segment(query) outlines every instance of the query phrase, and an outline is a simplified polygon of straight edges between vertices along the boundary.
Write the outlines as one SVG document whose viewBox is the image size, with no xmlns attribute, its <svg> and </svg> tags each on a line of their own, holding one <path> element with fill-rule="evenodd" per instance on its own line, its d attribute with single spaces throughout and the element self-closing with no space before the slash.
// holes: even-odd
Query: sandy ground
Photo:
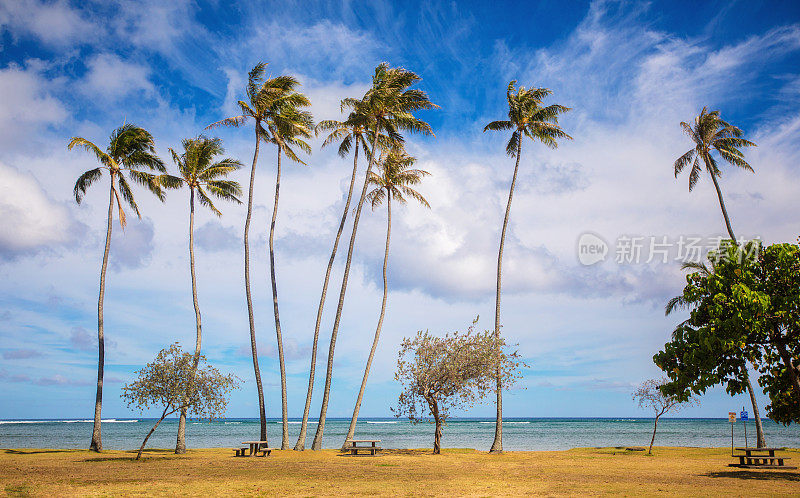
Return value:
<svg viewBox="0 0 800 498">
<path fill-rule="evenodd" d="M 508 452 L 496 455 L 470 450 L 446 450 L 439 457 L 426 450 L 395 450 L 376 457 L 341 456 L 334 450 L 315 452 L 274 451 L 270 457 L 235 458 L 229 449 L 190 450 L 187 455 L 177 456 L 166 450 L 150 450 L 141 461 L 133 461 L 133 452 L 107 451 L 99 454 L 81 450 L 0 449 L 0 491 L 9 496 L 164 495 L 301 495 L 308 496 L 354 494 L 376 495 L 584 495 L 589 494 L 743 496 L 800 496 L 800 470 L 742 470 L 726 466 L 732 461 L 729 449 L 656 448 L 653 455 L 613 448 L 583 448 L 566 451 L 532 452 Z M 800 450 L 786 450 L 785 455 L 793 458 L 788 465 L 800 462 Z"/>
</svg>

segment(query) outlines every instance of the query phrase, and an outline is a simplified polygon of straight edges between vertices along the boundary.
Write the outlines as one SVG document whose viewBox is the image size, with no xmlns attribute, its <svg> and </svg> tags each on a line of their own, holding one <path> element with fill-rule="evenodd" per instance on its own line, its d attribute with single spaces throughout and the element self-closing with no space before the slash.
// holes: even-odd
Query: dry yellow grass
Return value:
<svg viewBox="0 0 800 498">
<path fill-rule="evenodd" d="M 0 491 L 12 496 L 139 495 L 302 495 L 306 496 L 356 494 L 401 495 L 566 495 L 619 493 L 629 495 L 777 496 L 800 495 L 800 472 L 793 470 L 740 470 L 726 466 L 732 462 L 727 449 L 658 448 L 653 456 L 611 448 L 585 448 L 566 451 L 536 452 L 511 452 L 495 455 L 469 450 L 446 450 L 439 457 L 422 450 L 394 451 L 375 458 L 340 456 L 333 450 L 318 452 L 275 451 L 268 458 L 233 458 L 232 451 L 225 449 L 192 450 L 185 456 L 175 456 L 164 450 L 150 450 L 142 461 L 135 462 L 131 452 L 109 451 L 98 454 L 81 451 L 51 450 L 0 450 Z M 791 462 L 797 463 L 800 451 L 790 450 Z"/>
</svg>

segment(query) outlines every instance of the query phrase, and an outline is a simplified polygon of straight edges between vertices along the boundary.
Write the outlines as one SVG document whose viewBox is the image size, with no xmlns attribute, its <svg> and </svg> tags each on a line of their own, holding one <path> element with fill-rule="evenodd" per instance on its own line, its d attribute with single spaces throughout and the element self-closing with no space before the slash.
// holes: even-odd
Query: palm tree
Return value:
<svg viewBox="0 0 800 498">
<path fill-rule="evenodd" d="M 408 155 L 402 150 L 396 149 L 387 153 L 380 160 L 378 166 L 380 173 L 370 172 L 369 183 L 376 187 L 366 195 L 374 211 L 385 199 L 387 207 L 387 224 L 386 241 L 383 265 L 383 292 L 381 308 L 378 322 L 351 420 L 343 448 L 353 439 L 359 412 L 371 366 L 379 340 L 385 314 L 388 292 L 387 270 L 391 229 L 391 203 L 393 199 L 401 204 L 407 204 L 407 198 L 414 199 L 424 206 L 430 208 L 428 201 L 413 187 L 419 184 L 424 176 L 430 175 L 428 171 L 417 169 L 411 169 L 415 161 L 414 157 Z"/>
<path fill-rule="evenodd" d="M 719 111 L 709 111 L 704 107 L 694 121 L 694 125 L 684 122 L 679 123 L 683 130 L 694 142 L 695 146 L 676 160 L 674 164 L 674 174 L 676 179 L 687 165 L 691 164 L 691 169 L 689 175 L 689 191 L 692 191 L 700 177 L 702 170 L 700 163 L 701 158 L 714 184 L 728 233 L 732 240 L 736 240 L 723 199 L 720 187 L 717 179 L 721 174 L 718 164 L 711 152 L 716 150 L 724 161 L 747 171 L 753 172 L 752 167 L 745 161 L 743 152 L 739 149 L 757 145 L 741 137 L 742 130 L 722 120 Z"/>
<path fill-rule="evenodd" d="M 343 100 L 341 107 L 349 109 L 366 120 L 366 127 L 371 133 L 372 145 L 363 186 L 356 209 L 335 319 L 332 331 L 327 362 L 326 379 L 319 419 L 312 449 L 317 450 L 321 448 L 332 378 L 335 345 L 342 313 L 358 224 L 369 184 L 369 179 L 375 156 L 375 151 L 380 136 L 385 134 L 391 142 L 400 145 L 403 140 L 400 131 L 416 132 L 432 136 L 430 125 L 414 116 L 415 111 L 438 107 L 430 101 L 424 91 L 408 88 L 421 79 L 418 75 L 403 68 L 390 68 L 387 63 L 381 63 L 374 71 L 372 86 L 360 100 L 351 98 Z"/>
<path fill-rule="evenodd" d="M 131 124 L 125 124 L 111 132 L 108 146 L 104 152 L 91 141 L 81 137 L 72 137 L 68 145 L 69 150 L 77 146 L 94 154 L 101 166 L 84 172 L 77 180 L 74 189 L 75 201 L 80 204 L 88 188 L 101 177 L 104 169 L 110 174 L 109 202 L 105 246 L 100 275 L 100 287 L 98 301 L 98 374 L 93 429 L 90 447 L 91 451 L 102 451 L 101 430 L 101 417 L 104 368 L 104 325 L 103 310 L 106 272 L 111 239 L 113 210 L 116 202 L 120 224 L 123 230 L 126 224 L 126 216 L 122 206 L 122 199 L 126 202 L 140 219 L 141 215 L 125 175 L 129 175 L 131 180 L 145 187 L 163 201 L 164 195 L 156 176 L 142 169 L 162 172 L 166 170 L 163 162 L 156 156 L 153 137 L 145 130 Z"/>
<path fill-rule="evenodd" d="M 330 276 L 338 249 L 338 245 L 343 231 L 352 198 L 358 164 L 359 147 L 362 147 L 369 154 L 369 149 L 366 134 L 366 121 L 364 117 L 351 112 L 347 120 L 343 121 L 331 120 L 325 120 L 319 123 L 315 129 L 316 134 L 330 129 L 330 133 L 323 142 L 322 147 L 326 147 L 335 141 L 342 140 L 337 151 L 340 156 L 345 157 L 354 146 L 354 156 L 353 167 L 345 203 L 324 278 L 322 291 L 318 308 L 312 345 L 310 369 L 307 394 L 300 431 L 294 450 L 301 451 L 305 449 L 305 444 L 308 420 L 314 385 L 316 360 L 320 327 Z"/>
<path fill-rule="evenodd" d="M 495 321 L 494 330 L 497 339 L 500 335 L 500 312 L 502 261 L 504 244 L 510 211 L 521 154 L 521 147 L 524 136 L 541 142 L 554 150 L 558 145 L 557 139 L 572 139 L 558 126 L 558 117 L 571 109 L 562 105 L 554 104 L 543 106 L 543 99 L 552 93 L 548 88 L 535 88 L 527 89 L 523 87 L 516 88 L 516 81 L 512 80 L 508 85 L 507 98 L 509 107 L 508 120 L 494 121 L 485 126 L 484 132 L 488 130 L 497 131 L 514 130 L 506 146 L 506 153 L 516 159 L 502 227 L 497 264 Z M 496 388 L 497 402 L 495 437 L 490 452 L 502 452 L 502 388 L 500 375 L 498 371 Z"/>
<path fill-rule="evenodd" d="M 274 253 L 274 237 L 279 197 L 281 173 L 281 156 L 284 154 L 292 160 L 305 165 L 291 148 L 295 146 L 307 153 L 311 153 L 311 147 L 302 139 L 309 137 L 314 123 L 310 112 L 298 110 L 299 106 L 309 106 L 310 102 L 304 95 L 293 91 L 296 82 L 284 91 L 278 97 L 268 111 L 267 118 L 267 125 L 271 135 L 270 141 L 277 146 L 277 173 L 275 187 L 274 204 L 269 236 L 270 273 L 280 374 L 282 403 L 282 438 L 281 449 L 288 449 L 289 445 L 288 426 L 288 409 L 285 367 L 282 337 L 279 314 Z"/>
<path fill-rule="evenodd" d="M 248 197 L 248 205 L 243 237 L 244 249 L 244 270 L 246 297 L 248 312 L 252 355 L 257 389 L 259 400 L 260 424 L 260 441 L 267 441 L 265 404 L 258 359 L 253 308 L 250 286 L 249 257 L 249 231 L 252 213 L 255 172 L 258 159 L 260 141 L 270 142 L 271 136 L 266 123 L 279 97 L 298 83 L 294 78 L 287 76 L 281 76 L 265 79 L 264 74 L 267 63 L 259 62 L 248 74 L 248 82 L 246 86 L 246 93 L 248 101 L 237 101 L 242 114 L 210 124 L 207 129 L 222 126 L 240 127 L 250 120 L 254 121 L 255 145 L 254 154 L 250 174 Z"/>
<path fill-rule="evenodd" d="M 242 165 L 238 160 L 226 158 L 214 163 L 215 157 L 224 153 L 221 140 L 217 138 L 208 138 L 202 135 L 193 139 L 182 140 L 183 151 L 180 155 L 170 148 L 173 160 L 178 168 L 179 176 L 163 175 L 159 177 L 160 183 L 169 188 L 179 188 L 187 185 L 190 189 L 189 206 L 190 210 L 189 223 L 189 253 L 193 303 L 196 321 L 196 343 L 192 371 L 192 378 L 197 368 L 201 352 L 202 328 L 197 292 L 193 238 L 194 233 L 195 199 L 196 194 L 201 205 L 206 207 L 218 216 L 222 214 L 214 205 L 210 195 L 219 199 L 241 203 L 238 197 L 243 192 L 238 182 L 224 179 L 227 175 L 239 169 Z M 179 425 L 175 453 L 182 454 L 186 452 L 185 437 L 186 407 L 184 406 L 180 412 Z"/>
<path fill-rule="evenodd" d="M 689 176 L 689 191 L 691 192 L 700 178 L 702 171 L 701 160 L 714 185 L 729 237 L 736 243 L 736 238 L 724 202 L 718 179 L 721 174 L 718 163 L 712 154 L 715 150 L 725 162 L 750 172 L 755 172 L 744 158 L 744 154 L 740 149 L 757 145 L 741 137 L 743 133 L 741 129 L 728 123 L 721 118 L 719 111 L 708 111 L 707 107 L 703 107 L 700 114 L 696 117 L 693 124 L 681 121 L 680 126 L 696 145 L 677 159 L 674 164 L 674 175 L 676 179 L 686 166 L 691 165 Z M 751 400 L 757 432 L 757 447 L 766 446 L 754 390 L 748 373 L 745 369 L 742 374 Z"/>
</svg>

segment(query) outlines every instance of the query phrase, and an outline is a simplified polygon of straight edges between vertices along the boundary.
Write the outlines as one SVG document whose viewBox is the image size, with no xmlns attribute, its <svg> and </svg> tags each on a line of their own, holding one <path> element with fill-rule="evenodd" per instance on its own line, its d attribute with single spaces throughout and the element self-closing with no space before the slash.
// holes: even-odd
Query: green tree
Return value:
<svg viewBox="0 0 800 498">
<path fill-rule="evenodd" d="M 308 420 L 313 392 L 315 376 L 316 359 L 321 321 L 331 273 L 346 220 L 349 210 L 357 172 L 358 164 L 359 149 L 363 148 L 366 154 L 370 154 L 366 126 L 366 117 L 352 112 L 345 121 L 329 120 L 321 121 L 315 128 L 316 135 L 323 131 L 331 131 L 324 141 L 321 147 L 325 147 L 337 141 L 341 141 L 337 153 L 342 157 L 346 157 L 350 150 L 354 149 L 354 162 L 345 203 L 324 278 L 322 290 L 315 323 L 312 345 L 307 393 L 299 436 L 294 449 L 298 451 L 304 450 L 307 433 Z"/>
<path fill-rule="evenodd" d="M 422 90 L 409 88 L 422 79 L 418 75 L 403 68 L 390 68 L 387 63 L 381 63 L 375 70 L 372 80 L 372 86 L 360 100 L 351 98 L 343 99 L 342 109 L 348 109 L 365 119 L 367 129 L 371 132 L 372 144 L 364 182 L 354 216 L 348 251 L 328 353 L 325 384 L 319 418 L 312 449 L 317 450 L 321 449 L 332 378 L 335 347 L 344 302 L 354 246 L 359 220 L 369 185 L 370 174 L 374 162 L 376 149 L 381 135 L 386 135 L 391 142 L 399 145 L 404 141 L 400 131 L 433 135 L 430 125 L 414 116 L 413 112 L 436 107 Z"/>
<path fill-rule="evenodd" d="M 183 351 L 176 343 L 160 351 L 155 360 L 137 372 L 138 379 L 122 387 L 122 397 L 126 400 L 129 407 L 143 411 L 153 407 L 164 407 L 161 415 L 144 439 L 137 453 L 136 460 L 139 460 L 148 440 L 163 420 L 168 416 L 179 411 L 187 411 L 198 417 L 212 419 L 223 415 L 227 406 L 228 396 L 231 390 L 238 387 L 238 379 L 232 375 L 223 375 L 216 368 L 206 365 L 206 358 Z"/>
<path fill-rule="evenodd" d="M 718 250 L 710 254 L 711 266 L 688 275 L 687 284 L 678 302 L 690 309 L 690 317 L 675 329 L 670 342 L 654 356 L 654 361 L 671 379 L 662 389 L 665 393 L 686 399 L 691 393 L 700 394 L 713 385 L 722 384 L 731 395 L 739 394 L 747 388 L 742 372 L 749 361 L 762 373 L 759 381 L 769 395 L 772 404 L 767 407 L 769 417 L 784 423 L 800 422 L 800 371 L 797 367 L 800 359 L 800 247 L 790 244 L 775 244 L 762 250 L 758 242 L 749 242 L 743 247 L 726 240 Z"/>
<path fill-rule="evenodd" d="M 743 133 L 741 129 L 726 122 L 721 117 L 719 111 L 708 111 L 707 107 L 703 107 L 700 114 L 696 117 L 693 124 L 682 122 L 679 124 L 695 145 L 675 161 L 674 166 L 675 179 L 687 166 L 691 165 L 689 176 L 689 191 L 692 191 L 701 176 L 703 167 L 712 179 L 729 236 L 732 240 L 736 239 L 724 202 L 718 179 L 721 175 L 719 164 L 713 154 L 715 150 L 723 161 L 747 171 L 753 172 L 752 168 L 744 158 L 744 154 L 740 149 L 756 145 L 742 137 Z M 766 445 L 754 390 L 745 365 L 742 375 L 751 400 L 757 432 L 757 443 L 760 448 Z"/>
<path fill-rule="evenodd" d="M 660 387 L 668 382 L 670 379 L 651 379 L 642 383 L 633 393 L 632 397 L 638 404 L 640 408 L 653 410 L 655 416 L 654 421 L 654 428 L 648 450 L 648 454 L 652 454 L 652 448 L 655 440 L 657 428 L 660 417 L 667 413 L 676 411 L 681 408 L 682 404 L 692 405 L 697 404 L 697 400 L 691 397 L 685 400 L 681 400 L 678 396 L 672 395 L 668 395 L 661 391 Z"/>
<path fill-rule="evenodd" d="M 192 297 L 196 321 L 196 340 L 194 358 L 192 368 L 196 369 L 200 358 L 202 337 L 201 314 L 197 294 L 194 248 L 195 195 L 201 205 L 209 209 L 219 217 L 222 213 L 214 206 L 212 197 L 241 204 L 239 197 L 243 192 L 238 182 L 225 179 L 229 174 L 239 169 L 243 165 L 237 160 L 228 157 L 216 162 L 216 157 L 225 153 L 219 138 L 209 138 L 202 135 L 193 139 L 186 139 L 182 141 L 183 152 L 179 154 L 170 148 L 173 160 L 178 168 L 179 176 L 162 175 L 159 179 L 163 186 L 171 188 L 189 187 L 189 254 L 192 289 Z M 180 411 L 179 425 L 175 453 L 182 454 L 186 452 L 185 437 L 185 428 L 187 408 L 185 405 Z"/>
<path fill-rule="evenodd" d="M 247 101 L 237 101 L 241 114 L 227 118 L 209 125 L 209 129 L 219 126 L 240 127 L 252 120 L 254 124 L 255 143 L 253 160 L 250 172 L 247 212 L 244 229 L 244 272 L 253 365 L 259 401 L 260 423 L 260 440 L 267 441 L 265 404 L 258 359 L 253 308 L 250 286 L 249 257 L 249 231 L 251 222 L 255 174 L 259 153 L 259 145 L 261 141 L 273 143 L 270 122 L 277 108 L 291 100 L 286 97 L 295 93 L 291 90 L 299 84 L 295 79 L 289 76 L 280 76 L 272 78 L 265 78 L 266 63 L 260 62 L 248 73 L 248 82 L 246 86 Z"/>
<path fill-rule="evenodd" d="M 474 333 L 474 321 L 465 334 L 456 332 L 440 338 L 421 331 L 413 338 L 404 338 L 399 351 L 395 379 L 401 383 L 403 389 L 399 397 L 397 409 L 393 409 L 397 418 L 405 414 L 412 423 L 421 423 L 433 418 L 435 429 L 433 453 L 440 454 L 442 430 L 452 410 L 468 408 L 495 390 L 498 371 L 505 385 L 510 385 L 520 377 L 520 367 L 525 364 L 520 361 L 517 351 L 507 353 L 503 339 L 490 330 L 480 333 Z"/>
<path fill-rule="evenodd" d="M 516 161 L 509 192 L 501 233 L 497 264 L 495 320 L 494 328 L 496 336 L 500 337 L 500 316 L 502 261 L 504 244 L 520 161 L 523 136 L 538 141 L 551 148 L 557 148 L 559 139 L 572 139 L 558 124 L 558 117 L 571 109 L 560 104 L 543 105 L 543 100 L 553 92 L 546 88 L 534 88 L 516 87 L 516 81 L 512 79 L 507 88 L 508 119 L 491 122 L 485 126 L 484 131 L 513 131 L 506 145 L 506 153 L 511 157 L 515 157 Z M 490 452 L 502 452 L 502 390 L 501 377 L 498 373 L 497 379 L 496 420 L 495 436 Z"/>
<path fill-rule="evenodd" d="M 401 204 L 406 204 L 409 198 L 415 200 L 424 206 L 430 208 L 428 201 L 413 187 L 419 184 L 424 176 L 430 175 L 428 171 L 411 168 L 417 160 L 400 149 L 394 149 L 384 154 L 378 162 L 379 173 L 371 172 L 369 181 L 375 188 L 367 194 L 367 198 L 370 202 L 373 210 L 385 201 L 387 208 L 387 227 L 385 249 L 382 272 L 383 280 L 383 291 L 381 307 L 378 322 L 351 420 L 343 448 L 353 439 L 359 412 L 371 367 L 380 336 L 385 315 L 388 295 L 388 280 L 387 275 L 392 216 L 391 205 L 393 200 Z"/>
<path fill-rule="evenodd" d="M 80 147 L 93 154 L 101 166 L 84 172 L 77 180 L 74 189 L 74 195 L 77 203 L 81 203 L 87 189 L 95 182 L 101 178 L 104 170 L 110 175 L 109 198 L 105 243 L 100 275 L 100 285 L 98 301 L 98 371 L 93 428 L 90 446 L 91 451 L 102 451 L 101 428 L 101 418 L 104 365 L 104 318 L 103 313 L 106 273 L 112 233 L 112 221 L 115 202 L 117 207 L 120 225 L 124 229 L 126 222 L 123 199 L 137 215 L 141 216 L 132 191 L 125 175 L 129 176 L 132 181 L 145 187 L 163 201 L 164 195 L 156 176 L 146 170 L 164 172 L 165 166 L 155 153 L 153 137 L 145 130 L 131 124 L 125 124 L 111 132 L 108 146 L 104 152 L 91 141 L 81 137 L 72 137 L 67 148 Z"/>
</svg>

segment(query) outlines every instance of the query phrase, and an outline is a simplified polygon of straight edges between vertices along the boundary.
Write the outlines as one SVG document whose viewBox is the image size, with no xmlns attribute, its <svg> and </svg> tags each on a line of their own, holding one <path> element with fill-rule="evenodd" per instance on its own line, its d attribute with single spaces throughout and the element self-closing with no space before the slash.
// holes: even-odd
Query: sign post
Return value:
<svg viewBox="0 0 800 498">
<path fill-rule="evenodd" d="M 734 456 L 734 425 L 736 421 L 736 413 L 734 412 L 730 412 L 728 413 L 729 421 L 731 424 L 731 456 Z"/>
<path fill-rule="evenodd" d="M 743 423 L 744 427 L 745 443 L 745 447 L 749 447 L 748 443 L 747 442 L 747 437 L 746 422 L 749 418 L 748 412 L 743 407 L 741 412 L 740 413 L 740 418 Z"/>
</svg>

